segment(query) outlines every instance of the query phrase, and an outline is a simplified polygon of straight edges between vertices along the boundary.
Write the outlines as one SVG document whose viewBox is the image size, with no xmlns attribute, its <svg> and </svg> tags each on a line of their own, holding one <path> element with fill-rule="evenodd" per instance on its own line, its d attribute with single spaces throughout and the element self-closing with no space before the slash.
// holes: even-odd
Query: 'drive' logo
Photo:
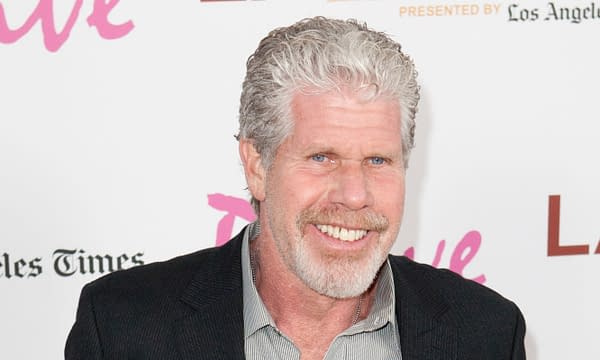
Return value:
<svg viewBox="0 0 600 360">
<path fill-rule="evenodd" d="M 41 25 L 45 46 L 48 51 L 54 52 L 58 51 L 67 40 L 74 25 L 78 17 L 84 0 L 76 0 L 72 8 L 65 25 L 59 32 L 56 28 L 54 19 L 53 0 L 40 0 L 38 4 L 27 19 L 23 25 L 15 29 L 10 29 L 8 25 L 6 12 L 0 2 L 0 43 L 11 44 L 16 42 L 29 32 L 34 25 L 39 21 Z M 96 27 L 99 35 L 105 39 L 117 39 L 125 36 L 135 27 L 131 20 L 121 24 L 113 24 L 109 22 L 108 17 L 120 0 L 94 0 L 93 10 L 87 18 L 87 22 L 90 27 Z"/>
<path fill-rule="evenodd" d="M 247 200 L 218 193 L 208 195 L 208 204 L 216 210 L 225 212 L 225 214 L 219 222 L 217 226 L 216 237 L 216 245 L 221 246 L 231 239 L 234 223 L 237 217 L 245 221 L 251 222 L 256 220 L 256 216 L 250 204 Z M 451 254 L 448 269 L 458 274 L 463 275 L 464 270 L 475 257 L 481 245 L 482 241 L 481 235 L 478 231 L 472 230 L 465 234 L 455 247 Z M 446 247 L 446 240 L 441 240 L 437 246 L 434 259 L 430 264 L 435 267 L 439 266 Z M 403 254 L 410 259 L 415 259 L 415 251 L 414 247 L 409 247 Z M 483 273 L 471 279 L 482 284 L 486 281 L 486 277 Z"/>
</svg>

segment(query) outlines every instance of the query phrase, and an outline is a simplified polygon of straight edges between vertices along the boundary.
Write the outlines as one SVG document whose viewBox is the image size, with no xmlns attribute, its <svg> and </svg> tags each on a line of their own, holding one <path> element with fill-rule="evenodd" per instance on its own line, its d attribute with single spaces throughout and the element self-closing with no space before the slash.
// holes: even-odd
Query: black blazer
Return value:
<svg viewBox="0 0 600 360">
<path fill-rule="evenodd" d="M 242 232 L 222 247 L 207 249 L 160 263 L 155 263 L 110 274 L 83 287 L 75 323 L 66 342 L 65 360 L 120 359 L 244 359 L 244 345 L 241 255 Z M 396 315 L 398 320 L 403 360 L 525 360 L 524 342 L 525 322 L 517 306 L 489 289 L 446 270 L 439 270 L 426 265 L 418 264 L 404 257 L 390 256 L 396 295 Z"/>
</svg>

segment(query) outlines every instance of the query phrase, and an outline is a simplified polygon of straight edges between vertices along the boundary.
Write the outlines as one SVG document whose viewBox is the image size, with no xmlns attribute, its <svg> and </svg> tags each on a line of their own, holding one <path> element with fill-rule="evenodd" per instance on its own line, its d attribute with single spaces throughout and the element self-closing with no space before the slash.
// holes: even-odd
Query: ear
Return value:
<svg viewBox="0 0 600 360">
<path fill-rule="evenodd" d="M 256 150 L 252 141 L 248 139 L 239 139 L 239 154 L 243 165 L 248 188 L 254 198 L 260 201 L 264 201 L 265 197 L 265 192 L 266 172 L 261 161 L 260 155 Z"/>
</svg>

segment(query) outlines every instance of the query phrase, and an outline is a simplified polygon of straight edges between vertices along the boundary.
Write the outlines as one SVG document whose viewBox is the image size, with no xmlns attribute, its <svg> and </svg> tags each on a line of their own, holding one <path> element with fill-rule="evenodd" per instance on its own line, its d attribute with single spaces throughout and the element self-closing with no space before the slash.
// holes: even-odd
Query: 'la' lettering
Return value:
<svg viewBox="0 0 600 360">
<path fill-rule="evenodd" d="M 73 27 L 79 15 L 84 0 L 76 0 L 69 16 L 62 30 L 57 31 L 54 21 L 53 0 L 40 0 L 38 4 L 31 14 L 22 26 L 13 30 L 9 29 L 6 15 L 2 4 L 0 4 L 0 43 L 11 44 L 16 42 L 29 32 L 38 20 L 40 21 L 44 40 L 44 45 L 48 51 L 55 52 L 59 50 L 68 38 Z M 122 24 L 116 25 L 109 22 L 108 17 L 110 13 L 120 0 L 94 0 L 94 4 L 92 14 L 88 16 L 87 21 L 90 26 L 96 28 L 100 36 L 105 39 L 116 39 L 125 36 L 135 27 L 131 20 Z"/>
<path fill-rule="evenodd" d="M 548 256 L 579 255 L 588 255 L 590 246 L 588 244 L 574 245 L 560 245 L 560 195 L 549 195 L 548 216 L 548 228 L 547 251 Z M 599 242 L 595 251 L 595 254 L 600 254 L 600 242 Z"/>
</svg>

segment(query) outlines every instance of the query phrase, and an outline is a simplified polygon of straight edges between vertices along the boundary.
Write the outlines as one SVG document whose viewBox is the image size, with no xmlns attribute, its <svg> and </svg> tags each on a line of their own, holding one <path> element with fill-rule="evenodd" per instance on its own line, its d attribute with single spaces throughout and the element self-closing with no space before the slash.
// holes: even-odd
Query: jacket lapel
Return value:
<svg viewBox="0 0 600 360">
<path fill-rule="evenodd" d="M 181 300 L 193 309 L 190 315 L 181 319 L 176 323 L 177 343 L 182 359 L 244 359 L 243 305 L 242 292 L 241 245 L 244 231 L 243 231 L 222 247 L 213 249 L 211 253 L 207 255 L 189 286 L 183 293 Z"/>
<path fill-rule="evenodd" d="M 402 356 L 403 360 L 457 360 L 457 338 L 456 329 L 444 321 L 448 307 L 443 298 L 437 295 L 435 289 L 430 288 L 426 276 L 419 271 L 421 265 L 406 266 L 410 264 L 406 258 L 390 257 L 394 278 L 396 299 L 396 315 L 399 326 Z"/>
</svg>

